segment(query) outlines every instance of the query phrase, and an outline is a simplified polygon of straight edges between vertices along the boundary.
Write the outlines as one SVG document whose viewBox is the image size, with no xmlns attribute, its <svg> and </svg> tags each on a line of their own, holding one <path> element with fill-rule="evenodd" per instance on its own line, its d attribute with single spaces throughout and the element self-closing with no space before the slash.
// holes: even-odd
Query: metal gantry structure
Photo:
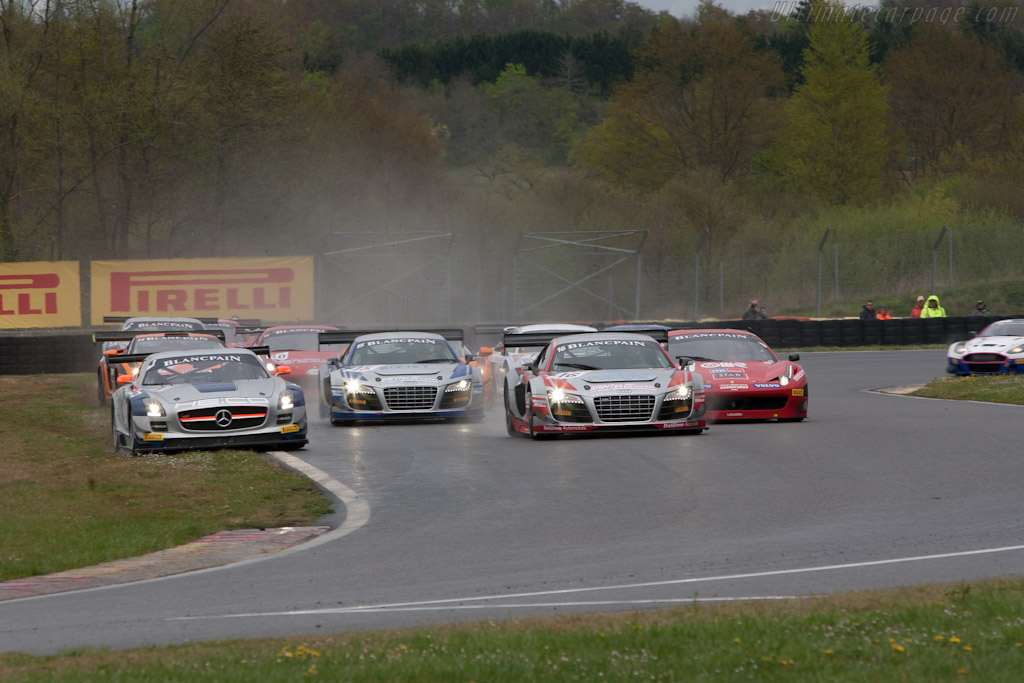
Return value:
<svg viewBox="0 0 1024 683">
<path fill-rule="evenodd" d="M 453 233 L 449 232 L 333 232 L 330 236 L 342 239 L 353 246 L 321 253 L 318 258 L 318 291 L 335 293 L 331 296 L 321 296 L 318 305 L 318 318 L 345 324 L 348 316 L 364 322 L 367 311 L 373 310 L 386 323 L 414 323 L 440 319 L 450 320 L 452 315 L 452 276 L 451 269 Z M 440 281 L 434 286 L 422 286 L 425 277 L 433 276 Z M 404 302 L 404 312 L 393 305 L 396 300 Z M 372 264 L 377 264 L 377 274 L 366 269 Z"/>
<path fill-rule="evenodd" d="M 633 319 L 640 318 L 642 265 L 640 252 L 648 234 L 645 230 L 522 232 L 516 246 L 513 265 L 515 286 L 513 292 L 511 318 L 518 320 L 543 318 L 544 307 L 572 293 L 583 294 L 584 298 L 603 303 L 608 311 Z M 623 298 L 615 295 L 612 278 L 632 262 L 635 280 L 631 301 L 623 303 Z M 523 284 L 526 279 L 540 275 L 554 281 L 554 287 L 544 287 L 541 294 L 532 294 Z M 598 293 L 595 286 L 602 275 L 608 283 L 608 294 Z"/>
</svg>

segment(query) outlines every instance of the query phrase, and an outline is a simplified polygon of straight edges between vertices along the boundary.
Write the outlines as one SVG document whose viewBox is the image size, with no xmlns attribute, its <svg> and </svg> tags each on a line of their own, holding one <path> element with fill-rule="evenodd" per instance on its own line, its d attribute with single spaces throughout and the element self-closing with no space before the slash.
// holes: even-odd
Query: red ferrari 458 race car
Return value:
<svg viewBox="0 0 1024 683">
<path fill-rule="evenodd" d="M 798 363 L 799 354 L 791 354 L 787 360 L 780 360 L 767 344 L 752 332 L 735 329 L 688 329 L 669 331 L 668 351 L 671 356 L 702 376 L 707 397 L 707 418 L 711 421 L 776 419 L 780 421 L 800 421 L 808 416 L 808 382 L 805 370 Z"/>
</svg>

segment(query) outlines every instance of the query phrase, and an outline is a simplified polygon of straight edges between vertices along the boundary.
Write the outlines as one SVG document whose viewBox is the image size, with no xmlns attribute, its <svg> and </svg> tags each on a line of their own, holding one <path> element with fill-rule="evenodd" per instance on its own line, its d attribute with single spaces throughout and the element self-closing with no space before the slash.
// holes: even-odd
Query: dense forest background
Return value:
<svg viewBox="0 0 1024 683">
<path fill-rule="evenodd" d="M 741 16 L 706 1 L 693 17 L 677 18 L 616 0 L 0 0 L 0 261 L 337 253 L 363 234 L 451 233 L 452 294 L 461 319 L 622 316 L 608 301 L 639 301 L 642 318 L 736 314 L 748 296 L 761 296 L 777 313 L 820 303 L 822 273 L 832 307 L 851 297 L 929 293 L 938 253 L 942 285 L 1020 279 L 1024 212 L 1024 13 L 1015 1 L 888 0 L 853 13 L 838 3 L 806 2 Z M 599 233 L 643 230 L 642 257 L 614 267 L 607 254 L 553 252 L 532 272 L 514 258 L 523 232 Z M 418 255 L 412 250 L 377 267 L 341 265 L 330 295 L 350 296 L 375 279 L 391 282 L 411 319 L 424 279 L 403 283 L 391 275 L 416 268 Z M 562 286 L 577 294 L 563 308 L 523 306 Z"/>
</svg>

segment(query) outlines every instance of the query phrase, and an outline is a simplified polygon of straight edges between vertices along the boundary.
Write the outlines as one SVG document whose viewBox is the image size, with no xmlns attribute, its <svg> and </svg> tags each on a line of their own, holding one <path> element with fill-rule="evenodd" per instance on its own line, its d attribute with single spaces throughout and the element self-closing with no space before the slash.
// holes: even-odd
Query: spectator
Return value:
<svg viewBox="0 0 1024 683">
<path fill-rule="evenodd" d="M 878 320 L 889 320 L 893 318 L 885 305 L 881 305 L 878 309 L 876 316 Z"/>
<path fill-rule="evenodd" d="M 742 315 L 741 318 L 745 320 L 767 319 L 769 317 L 766 311 L 759 303 L 757 299 L 752 299 L 748 308 Z"/>
<path fill-rule="evenodd" d="M 984 301 L 979 299 L 976 304 L 975 309 L 973 313 L 975 315 L 989 315 L 989 312 Z"/>
<path fill-rule="evenodd" d="M 877 314 L 872 301 L 868 300 L 863 306 L 859 316 L 861 320 L 866 320 L 875 319 Z"/>
<path fill-rule="evenodd" d="M 912 309 L 910 315 L 911 318 L 917 318 L 921 317 L 921 312 L 925 304 L 925 299 L 922 295 L 918 295 L 915 304 Z"/>
<path fill-rule="evenodd" d="M 927 318 L 946 317 L 946 313 L 940 304 L 939 297 L 935 295 L 930 295 L 928 298 L 920 316 L 922 318 Z"/>
</svg>

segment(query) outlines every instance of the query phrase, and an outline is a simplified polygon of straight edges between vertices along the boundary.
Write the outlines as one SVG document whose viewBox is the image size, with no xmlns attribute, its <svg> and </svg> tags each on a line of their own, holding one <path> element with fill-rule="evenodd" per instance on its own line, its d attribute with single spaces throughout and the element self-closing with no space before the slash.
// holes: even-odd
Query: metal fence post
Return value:
<svg viewBox="0 0 1024 683">
<path fill-rule="evenodd" d="M 932 262 L 931 285 L 930 295 L 935 294 L 935 278 L 936 272 L 937 250 L 947 230 L 947 226 L 943 226 L 933 246 L 932 253 Z"/>
<path fill-rule="evenodd" d="M 719 265 L 719 278 L 720 300 L 720 317 L 724 317 L 724 262 L 720 260 Z"/>
<path fill-rule="evenodd" d="M 699 320 L 698 310 L 699 296 L 699 258 L 704 243 L 709 234 L 709 229 L 706 228 L 699 240 L 695 252 L 695 273 L 694 296 L 694 321 Z"/>
<path fill-rule="evenodd" d="M 834 240 L 834 299 L 836 303 L 838 303 L 840 294 L 839 291 L 839 265 L 838 242 Z"/>
<path fill-rule="evenodd" d="M 827 227 L 825 232 L 819 244 L 817 252 L 817 310 L 816 317 L 821 318 L 821 292 L 822 270 L 822 251 L 830 232 L 831 228 Z"/>
</svg>

